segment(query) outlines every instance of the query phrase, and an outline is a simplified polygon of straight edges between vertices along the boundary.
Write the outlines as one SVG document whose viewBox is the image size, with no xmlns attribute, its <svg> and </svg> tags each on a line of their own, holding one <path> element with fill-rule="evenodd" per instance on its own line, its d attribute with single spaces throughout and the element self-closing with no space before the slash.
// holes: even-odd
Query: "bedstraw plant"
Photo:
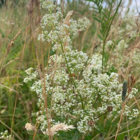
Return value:
<svg viewBox="0 0 140 140">
<path fill-rule="evenodd" d="M 123 106 L 122 95 L 122 88 L 123 84 L 119 82 L 118 78 L 118 74 L 113 72 L 108 73 L 107 70 L 103 73 L 102 71 L 104 66 L 103 67 L 104 52 L 103 55 L 99 54 L 94 54 L 89 58 L 85 52 L 75 50 L 72 44 L 72 39 L 77 36 L 78 36 L 79 32 L 83 31 L 90 25 L 90 21 L 86 18 L 82 18 L 77 20 L 78 21 L 72 19 L 73 11 L 70 11 L 65 18 L 63 17 L 62 10 L 59 6 L 54 5 L 53 1 L 49 0 L 45 1 L 41 0 L 41 7 L 48 9 L 48 14 L 44 15 L 41 21 L 41 26 L 42 32 L 38 36 L 38 40 L 44 42 L 50 43 L 54 52 L 54 55 L 49 56 L 47 65 L 42 71 L 41 69 L 35 70 L 34 68 L 30 68 L 26 70 L 27 76 L 24 80 L 25 83 L 32 83 L 30 89 L 36 93 L 38 97 L 37 105 L 39 109 L 38 112 L 31 114 L 36 117 L 36 123 L 35 125 L 28 123 L 25 126 L 27 130 L 34 130 L 33 138 L 37 133 L 39 129 L 46 137 L 48 135 L 49 139 L 52 139 L 54 137 L 61 138 L 61 134 L 57 131 L 66 131 L 74 129 L 72 133 L 77 133 L 77 130 L 81 135 L 81 139 L 85 139 L 89 137 L 94 138 L 96 134 L 101 133 L 106 137 L 110 132 L 112 136 L 116 133 L 116 129 L 113 127 L 118 124 L 120 113 L 128 119 L 131 120 L 137 117 L 139 113 L 139 109 L 134 109 L 133 106 L 129 106 L 129 101 L 136 95 L 138 91 L 136 88 L 132 88 L 131 92 L 127 92 L 126 95 L 125 106 Z M 110 27 L 104 30 L 106 30 L 103 42 L 106 42 L 107 35 Z M 109 23 L 111 24 L 114 17 L 110 17 Z M 112 130 L 109 128 L 113 128 Z"/>
<path fill-rule="evenodd" d="M 115 8 L 114 10 L 114 4 L 117 2 L 114 0 L 107 0 L 106 2 L 103 0 L 86 0 L 92 2 L 95 4 L 95 5 L 93 9 L 93 18 L 99 23 L 101 27 L 100 28 L 100 32 L 101 33 L 97 34 L 100 39 L 101 40 L 103 44 L 102 49 L 102 72 L 104 72 L 106 68 L 107 63 L 106 65 L 108 59 L 105 52 L 105 47 L 107 39 L 108 36 L 111 28 L 111 26 L 116 15 L 117 14 L 122 1 L 123 0 L 120 0 L 116 7 Z"/>
</svg>

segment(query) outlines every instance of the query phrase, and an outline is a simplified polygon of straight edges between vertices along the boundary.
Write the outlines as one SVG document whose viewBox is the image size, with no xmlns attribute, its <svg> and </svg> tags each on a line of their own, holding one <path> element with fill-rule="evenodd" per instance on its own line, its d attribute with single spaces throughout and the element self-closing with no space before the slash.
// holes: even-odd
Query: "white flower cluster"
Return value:
<svg viewBox="0 0 140 140">
<path fill-rule="evenodd" d="M 32 80 L 36 78 L 38 74 L 36 71 L 33 73 L 32 72 L 33 68 L 30 68 L 25 71 L 26 73 L 27 75 L 28 73 L 28 77 L 24 78 L 24 82 L 27 83 L 27 82 Z"/>
<path fill-rule="evenodd" d="M 76 21 L 72 19 L 70 19 L 70 24 L 71 24 L 69 28 L 70 28 L 69 32 L 71 35 L 73 39 L 75 37 L 78 36 L 79 32 L 85 30 L 90 24 L 89 19 L 88 21 L 86 17 L 85 17 L 83 18 L 82 18 L 77 21 Z"/>
<path fill-rule="evenodd" d="M 111 73 L 109 76 L 107 73 L 101 73 L 102 61 L 102 56 L 98 54 L 93 55 L 91 58 L 88 58 L 87 54 L 82 52 L 83 51 L 72 50 L 71 47 L 64 47 L 60 54 L 57 54 L 50 56 L 46 70 L 45 79 L 45 83 L 48 106 L 48 112 L 52 113 L 49 117 L 49 121 L 54 126 L 58 121 L 77 126 L 77 129 L 82 133 L 86 133 L 90 132 L 94 129 L 100 129 L 98 124 L 101 120 L 102 116 L 105 115 L 107 119 L 113 120 L 119 116 L 122 109 L 122 84 L 120 84 L 117 78 L 119 76 L 115 73 Z M 50 13 L 50 17 L 47 16 L 43 17 L 42 23 L 43 29 L 47 26 L 53 26 L 52 31 L 45 31 L 37 38 L 42 41 L 41 36 L 43 36 L 44 41 L 46 40 L 54 43 L 54 51 L 59 47 L 63 47 L 62 45 L 70 46 L 71 40 L 69 33 L 73 36 L 77 35 L 78 31 L 84 30 L 89 24 L 89 22 L 85 17 L 82 21 L 81 19 L 77 22 L 72 20 L 67 24 L 63 23 L 59 24 L 60 23 L 56 24 L 59 18 L 53 16 L 51 12 Z M 34 84 L 32 85 L 31 90 L 36 92 L 38 96 L 38 102 L 37 104 L 40 110 L 36 113 L 37 121 L 41 124 L 40 128 L 43 133 L 45 133 L 47 129 L 47 123 L 46 112 L 42 93 L 43 89 L 42 87 L 43 79 L 39 80 L 35 80 Z M 131 118 L 136 117 L 140 112 L 136 109 L 131 110 L 127 104 L 123 114 Z M 23 80 L 26 82 L 36 78 L 37 72 L 30 73 L 31 69 L 29 69 L 25 72 L 30 75 Z M 43 7 L 49 7 L 49 11 L 53 10 L 51 1 L 45 3 Z M 137 91 L 136 89 L 133 89 L 131 94 L 129 94 L 128 99 L 131 99 Z M 45 36 L 44 32 L 46 32 Z"/>
<path fill-rule="evenodd" d="M 48 9 L 51 13 L 52 10 L 54 10 L 55 6 L 53 3 L 53 0 L 45 0 L 47 1 L 43 0 L 40 0 L 41 7 L 44 8 Z"/>
<path fill-rule="evenodd" d="M 50 58 L 48 69 L 48 73 L 46 75 L 46 94 L 52 96 L 52 110 L 54 113 L 56 118 L 67 118 L 67 124 L 77 124 L 77 128 L 80 132 L 85 133 L 89 132 L 93 130 L 93 128 L 98 129 L 98 122 L 101 116 L 105 114 L 108 119 L 115 119 L 120 115 L 122 106 L 122 84 L 119 83 L 117 77 L 119 76 L 115 73 L 111 73 L 111 75 L 103 74 L 97 71 L 101 71 L 101 59 L 102 59 L 101 55 L 93 55 L 92 58 L 87 60 L 88 57 L 84 53 L 76 51 L 72 51 L 70 52 L 66 52 L 65 55 L 72 72 L 71 75 L 68 71 L 67 62 L 66 64 L 64 54 L 58 56 L 54 55 Z M 44 133 L 47 128 L 46 112 L 44 108 L 44 105 L 42 93 L 41 80 L 39 80 L 34 83 L 31 89 L 37 93 L 39 98 L 38 103 L 39 108 L 40 106 L 40 111 L 36 115 L 38 120 L 41 124 L 41 129 Z M 136 109 L 130 110 L 129 106 L 126 105 L 125 109 L 123 113 L 125 115 L 130 119 L 136 117 L 140 112 Z M 131 93 L 129 94 L 128 99 L 130 99 L 137 93 L 137 89 L 133 88 Z M 71 53 L 73 53 L 73 59 Z M 54 125 L 57 122 L 53 122 Z"/>
<path fill-rule="evenodd" d="M 140 20 L 139 19 L 134 13 L 134 11 L 129 11 L 131 12 L 127 12 L 124 14 L 125 16 L 120 18 L 119 21 L 112 25 L 111 27 L 109 39 L 106 43 L 105 48 L 105 52 L 109 55 L 111 59 L 108 60 L 108 64 L 107 67 L 112 67 L 112 65 L 117 65 L 118 68 L 121 68 L 122 71 L 125 72 L 125 69 L 130 59 L 130 56 L 125 54 L 130 54 L 131 52 L 131 46 L 133 50 L 133 48 L 136 44 L 133 46 L 132 43 L 133 42 L 135 41 L 138 42 L 134 39 L 138 39 L 136 38 L 139 37 L 140 34 L 138 26 L 140 24 Z M 135 61 L 132 65 L 133 69 L 139 62 L 139 55 L 138 51 L 135 52 L 133 56 L 135 60 L 133 61 Z M 137 66 L 134 70 L 135 72 L 136 68 L 138 72 L 139 70 Z M 101 45 L 102 46 L 103 46 L 102 42 Z M 135 48 L 137 48 L 136 46 Z"/>
<path fill-rule="evenodd" d="M 129 11 L 131 12 L 126 12 L 124 17 L 121 17 L 121 18 L 116 25 L 112 25 L 111 28 L 110 32 L 113 36 L 113 41 L 112 39 L 107 41 L 106 43 L 106 47 L 104 48 L 108 49 L 106 48 L 110 49 L 110 47 L 114 46 L 116 52 L 119 51 L 119 53 L 124 51 L 122 50 L 128 48 L 129 42 L 131 42 L 133 38 L 134 40 L 139 34 L 138 30 L 138 26 L 137 26 L 140 22 L 140 20 L 135 15 L 134 11 Z M 118 24 L 119 22 L 119 26 Z"/>
<path fill-rule="evenodd" d="M 124 31 L 121 32 L 126 33 L 126 35 L 128 35 L 132 38 L 137 36 L 137 24 L 139 24 L 139 20 L 137 18 L 139 17 L 136 17 L 136 15 L 133 10 L 132 11 L 131 10 L 129 14 L 129 12 L 125 14 L 125 18 L 124 16 L 123 21 L 125 25 Z"/>
<path fill-rule="evenodd" d="M 124 17 L 121 17 L 121 21 L 119 22 L 122 24 L 118 26 L 118 23 L 117 26 L 112 26 L 111 28 L 111 32 L 115 33 L 115 34 L 117 33 L 118 35 L 117 37 L 121 39 L 122 39 L 127 36 L 131 38 L 135 38 L 136 37 L 138 32 L 137 31 L 137 27 L 139 26 L 137 26 L 139 23 L 140 22 L 138 18 L 135 14 L 134 11 L 129 11 L 131 12 L 126 12 Z M 127 41 L 129 40 L 131 39 L 127 39 Z M 117 30 L 118 32 L 116 32 Z"/>
<path fill-rule="evenodd" d="M 41 4 L 43 8 L 47 8 L 49 10 L 49 14 L 44 15 L 42 19 L 41 24 L 42 29 L 44 29 L 40 35 L 39 33 L 38 40 L 43 41 L 51 42 L 52 43 L 54 47 L 51 49 L 55 50 L 59 47 L 60 49 L 60 41 L 63 44 L 65 44 L 65 48 L 70 47 L 68 46 L 72 43 L 69 41 L 71 41 L 70 37 L 73 38 L 77 36 L 79 32 L 84 30 L 90 25 L 90 21 L 85 17 L 78 20 L 78 21 L 70 19 L 70 17 L 69 16 L 64 19 L 61 24 L 61 18 L 63 18 L 62 14 L 61 13 L 61 9 L 59 7 L 55 10 L 58 12 L 54 13 L 53 12 L 53 11 L 56 7 L 56 5 L 54 5 L 52 0 L 47 0 L 49 1 L 43 1 Z M 46 29 L 50 29 L 50 31 L 46 31 Z M 66 43 L 69 42 L 68 44 Z"/>
<path fill-rule="evenodd" d="M 8 135 L 8 131 L 6 129 L 5 131 L 0 133 L 0 139 L 13 140 L 14 140 L 11 135 Z"/>
<path fill-rule="evenodd" d="M 138 67 L 140 64 L 140 60 L 139 62 L 140 58 L 140 50 L 139 49 L 135 49 L 134 51 L 132 61 L 133 59 L 133 66 L 135 73 L 139 73 L 139 72 L 140 68 L 139 70 L 140 67 Z"/>
</svg>

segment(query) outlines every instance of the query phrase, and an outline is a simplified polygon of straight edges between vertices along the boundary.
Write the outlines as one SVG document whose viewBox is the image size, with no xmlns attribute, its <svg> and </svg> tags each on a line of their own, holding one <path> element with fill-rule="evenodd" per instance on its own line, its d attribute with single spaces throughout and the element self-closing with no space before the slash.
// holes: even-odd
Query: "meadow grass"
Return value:
<svg viewBox="0 0 140 140">
<path fill-rule="evenodd" d="M 7 7 L 4 6 L 0 8 L 0 80 L 0 132 L 8 131 L 7 135 L 11 135 L 13 139 L 21 139 L 25 140 L 30 139 L 51 139 L 60 140 L 64 139 L 85 140 L 97 139 L 101 138 L 101 132 L 106 140 L 110 139 L 114 140 L 116 136 L 118 140 L 123 140 L 126 134 L 129 139 L 140 140 L 140 135 L 139 116 L 133 120 L 128 120 L 127 116 L 122 117 L 123 111 L 120 114 L 114 123 L 109 122 L 105 115 L 101 116 L 99 124 L 104 126 L 105 129 L 99 130 L 93 129 L 93 131 L 85 134 L 81 133 L 76 129 L 74 129 L 68 132 L 59 131 L 59 136 L 55 135 L 52 139 L 51 132 L 51 125 L 49 121 L 47 123 L 48 127 L 48 134 L 50 133 L 49 137 L 41 133 L 41 130 L 35 131 L 39 128 L 40 124 L 36 122 L 36 117 L 31 115 L 41 109 L 37 105 L 38 97 L 34 91 L 30 91 L 30 88 L 34 82 L 24 83 L 23 81 L 26 76 L 25 70 L 33 66 L 34 70 L 39 72 L 38 80 L 45 76 L 46 70 L 44 70 L 45 66 L 49 69 L 48 63 L 51 55 L 59 54 L 58 50 L 55 53 L 52 49 L 52 44 L 48 42 L 42 42 L 37 40 L 38 36 L 41 32 L 40 21 L 47 10 L 40 10 L 38 4 L 31 1 L 27 2 L 21 1 L 19 3 L 9 2 L 8 0 Z M 125 80 L 130 81 L 129 89 L 131 90 L 133 87 L 137 88 L 139 94 L 139 53 L 139 18 L 135 17 L 132 21 L 131 17 L 125 20 L 120 16 L 121 11 L 120 10 L 111 25 L 111 29 L 106 38 L 103 45 L 101 40 L 98 38 L 97 34 L 99 34 L 100 24 L 92 18 L 92 12 L 89 7 L 80 3 L 73 2 L 68 5 L 64 13 L 64 18 L 70 10 L 74 10 L 73 17 L 75 19 L 86 16 L 90 20 L 92 24 L 86 28 L 85 32 L 80 32 L 78 36 L 72 40 L 72 46 L 79 51 L 86 52 L 90 57 L 95 53 L 102 54 L 102 46 L 104 46 L 104 56 L 106 60 L 106 70 L 110 76 L 111 72 L 117 72 L 119 76 L 119 81 L 121 84 Z M 45 95 L 46 92 L 45 81 L 44 79 L 42 83 L 43 91 L 43 96 L 46 101 L 45 108 L 48 115 L 49 110 L 51 97 Z M 132 100 L 126 104 L 132 108 L 136 108 L 140 110 L 139 100 L 140 96 L 138 93 Z M 34 125 L 36 129 L 31 132 L 26 132 L 25 125 L 28 122 Z M 70 78 L 71 77 L 70 85 L 75 77 L 73 72 L 69 71 L 70 67 L 67 67 Z M 57 63 L 50 62 L 53 67 L 54 71 L 57 70 Z M 64 44 L 60 41 L 61 47 L 60 51 L 64 52 L 63 47 Z M 73 119 L 77 119 L 77 116 L 67 114 Z M 125 28 L 128 23 L 133 28 L 129 29 Z M 65 122 L 65 120 L 58 117 L 56 120 Z M 126 102 L 121 104 L 125 109 Z M 125 42 L 118 44 L 122 39 Z M 78 100 L 84 100 L 79 96 Z M 111 40 L 111 44 L 106 43 Z M 64 126 L 59 130 L 64 130 Z M 121 127 L 117 126 L 118 122 Z M 67 61 L 65 65 L 69 65 Z M 49 71 L 52 71 L 51 66 Z M 79 79 L 82 77 L 79 74 Z M 64 8 L 62 3 L 62 9 Z M 125 47 L 126 43 L 128 47 Z M 53 111 L 53 117 L 55 116 Z M 49 114 L 48 119 L 49 120 Z"/>
</svg>

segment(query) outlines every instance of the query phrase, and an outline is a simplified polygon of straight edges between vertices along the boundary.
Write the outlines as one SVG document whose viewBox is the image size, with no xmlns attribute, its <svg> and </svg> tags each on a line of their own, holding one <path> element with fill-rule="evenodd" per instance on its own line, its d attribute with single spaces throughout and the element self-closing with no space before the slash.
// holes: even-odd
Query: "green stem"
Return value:
<svg viewBox="0 0 140 140">
<path fill-rule="evenodd" d="M 109 25 L 106 33 L 105 40 L 105 42 L 107 38 L 110 30 L 110 28 L 115 17 L 117 13 L 119 8 L 122 1 L 123 0 L 120 0 L 120 1 L 115 12 L 115 14 L 114 14 L 112 19 Z"/>
<path fill-rule="evenodd" d="M 104 57 L 105 53 L 105 44 L 106 44 L 104 40 L 103 42 L 103 47 L 102 60 L 102 74 L 104 71 L 103 72 L 104 68 L 104 61 L 105 55 Z"/>
<path fill-rule="evenodd" d="M 102 74 L 104 71 L 104 67 L 105 63 L 104 65 L 105 61 L 104 63 L 105 51 L 106 39 L 107 39 L 111 26 L 115 17 L 117 13 L 119 8 L 122 1 L 123 0 L 120 0 L 120 1 L 116 9 L 115 14 L 114 14 L 110 23 L 105 34 L 103 41 L 103 48 L 102 61 Z M 110 10 L 110 12 L 111 12 L 111 11 Z"/>
<path fill-rule="evenodd" d="M 68 73 L 71 75 L 70 67 L 68 65 L 68 61 L 67 61 L 65 53 L 63 47 L 62 42 L 60 40 L 61 48 L 61 49 L 64 55 L 66 63 L 68 69 Z M 84 105 L 82 96 L 79 94 L 78 94 L 80 98 L 82 105 L 82 109 L 84 109 Z M 75 88 L 76 88 L 76 85 L 72 76 L 72 80 Z M 59 36 L 58 35 L 58 37 L 59 37 Z M 78 93 L 79 93 L 79 92 L 78 91 Z"/>
</svg>

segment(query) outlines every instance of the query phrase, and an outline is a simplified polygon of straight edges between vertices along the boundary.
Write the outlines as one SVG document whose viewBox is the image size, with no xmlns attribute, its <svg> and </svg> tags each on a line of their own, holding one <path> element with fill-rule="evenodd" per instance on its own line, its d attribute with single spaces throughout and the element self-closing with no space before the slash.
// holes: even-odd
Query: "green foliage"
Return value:
<svg viewBox="0 0 140 140">
<path fill-rule="evenodd" d="M 140 140 L 140 138 L 136 137 L 133 137 L 134 140 Z"/>
<path fill-rule="evenodd" d="M 107 39 L 110 29 L 110 28 L 113 23 L 113 21 L 117 13 L 119 8 L 122 1 L 123 0 L 120 0 L 120 1 L 115 10 L 112 8 L 114 8 L 115 0 L 110 0 L 112 1 L 108 0 L 106 1 L 100 0 L 88 0 L 86 1 L 94 2 L 95 5 L 93 9 L 93 17 L 96 21 L 100 23 L 101 27 L 100 30 L 100 34 L 97 34 L 100 39 L 103 43 L 102 56 L 103 56 L 102 61 L 102 71 L 105 71 L 106 64 L 108 59 L 107 57 L 108 57 L 105 52 L 105 46 Z"/>
<path fill-rule="evenodd" d="M 29 5 L 29 0 L 20 0 L 9 1 L 7 0 L 7 6 L 3 5 L 0 9 L 0 76 L 0 132 L 3 132 L 8 129 L 8 133 L 14 135 L 15 139 L 18 139 L 11 130 L 13 130 L 22 139 L 31 140 L 34 133 L 30 132 L 28 134 L 24 127 L 27 122 L 31 122 L 35 125 L 36 120 L 31 114 L 35 112 L 39 109 L 36 104 L 38 98 L 36 94 L 30 91 L 31 83 L 26 84 L 22 82 L 26 75 L 24 71 L 29 67 L 33 67 L 37 69 L 36 47 L 38 47 L 37 51 L 39 55 L 38 61 L 41 63 L 42 55 L 43 57 L 45 66 L 47 66 L 48 56 L 57 53 L 51 50 L 47 49 L 48 45 L 49 44 L 43 43 L 40 45 L 36 40 L 38 32 L 40 32 L 39 25 L 39 18 L 43 15 L 39 15 L 38 9 L 33 2 L 34 9 L 31 15 L 29 13 L 31 7 Z M 116 66 L 116 62 L 112 62 L 115 64 L 108 67 L 107 61 L 111 62 L 113 58 L 118 59 L 113 56 L 114 52 L 113 51 L 121 40 L 121 36 L 131 47 L 135 46 L 134 41 L 140 39 L 137 37 L 140 35 L 139 30 L 137 33 L 138 36 L 132 36 L 130 32 L 130 39 L 125 31 L 123 35 L 119 35 L 118 36 L 112 35 L 112 38 L 118 38 L 114 41 L 114 45 L 110 45 L 109 51 L 106 50 L 105 46 L 110 37 L 108 38 L 110 31 L 111 26 L 116 24 L 112 21 L 118 16 L 118 9 L 120 5 L 121 1 L 109 0 L 87 0 L 93 2 L 94 2 L 95 6 L 91 12 L 90 5 L 87 5 L 81 0 L 74 1 L 68 0 L 67 4 L 66 13 L 64 13 L 64 18 L 69 11 L 74 10 L 73 18 L 76 19 L 80 17 L 86 16 L 91 20 L 92 24 L 89 28 L 86 33 L 80 32 L 80 36 L 72 40 L 72 43 L 75 48 L 83 51 L 90 55 L 94 52 L 100 53 L 99 52 L 98 48 L 103 47 L 102 52 L 103 56 L 102 65 L 103 72 L 107 71 L 108 76 L 113 72 L 118 72 L 120 75 L 120 81 L 125 77 L 127 77 L 128 67 L 130 67 L 131 72 L 136 75 L 137 79 L 136 87 L 140 92 L 139 75 L 139 53 L 136 57 L 137 62 L 133 62 L 130 66 L 130 59 L 124 58 L 133 50 L 125 49 L 119 51 L 122 59 L 119 64 L 124 63 L 124 74 L 121 70 L 121 68 Z M 105 116 L 104 114 L 100 119 L 99 127 L 101 131 L 94 130 L 92 134 L 88 134 L 86 135 L 79 133 L 77 129 L 67 132 L 59 132 L 59 135 L 54 137 L 54 139 L 59 140 L 90 140 L 94 137 L 98 138 L 100 133 L 103 133 L 103 136 L 108 137 L 114 136 L 115 135 L 114 131 L 112 134 L 110 130 L 116 130 L 116 125 L 119 119 L 112 123 L 110 119 L 104 120 Z M 123 122 L 120 131 L 118 135 L 118 140 L 124 139 L 125 135 L 129 135 L 135 140 L 140 140 L 139 133 L 139 125 L 140 119 L 129 121 L 125 118 L 122 118 Z M 22 29 L 22 34 L 17 37 L 6 58 L 5 57 L 9 42 L 12 40 L 17 33 L 19 29 Z M 41 139 L 48 139 L 48 137 L 43 137 L 41 132 L 37 132 L 35 139 L 37 140 Z M 121 29 L 124 29 L 129 21 L 124 21 L 120 18 L 122 22 Z M 134 99 L 129 105 L 137 106 Z M 95 46 L 91 43 L 95 40 L 95 45 L 96 46 L 95 51 L 91 48 Z M 48 13 L 45 10 L 40 13 Z M 136 96 L 136 99 L 139 100 L 139 96 Z M 100 42 L 104 42 L 102 47 Z M 98 21 L 96 25 L 94 21 Z M 105 124 L 103 128 L 101 124 Z M 95 36 L 97 33 L 98 39 Z M 128 133 L 124 131 L 129 130 Z M 134 27 L 132 30 L 135 31 Z M 97 107 L 97 104 L 94 106 Z M 91 13 L 93 14 L 91 17 Z M 18 58 L 18 60 L 14 59 Z"/>
</svg>

